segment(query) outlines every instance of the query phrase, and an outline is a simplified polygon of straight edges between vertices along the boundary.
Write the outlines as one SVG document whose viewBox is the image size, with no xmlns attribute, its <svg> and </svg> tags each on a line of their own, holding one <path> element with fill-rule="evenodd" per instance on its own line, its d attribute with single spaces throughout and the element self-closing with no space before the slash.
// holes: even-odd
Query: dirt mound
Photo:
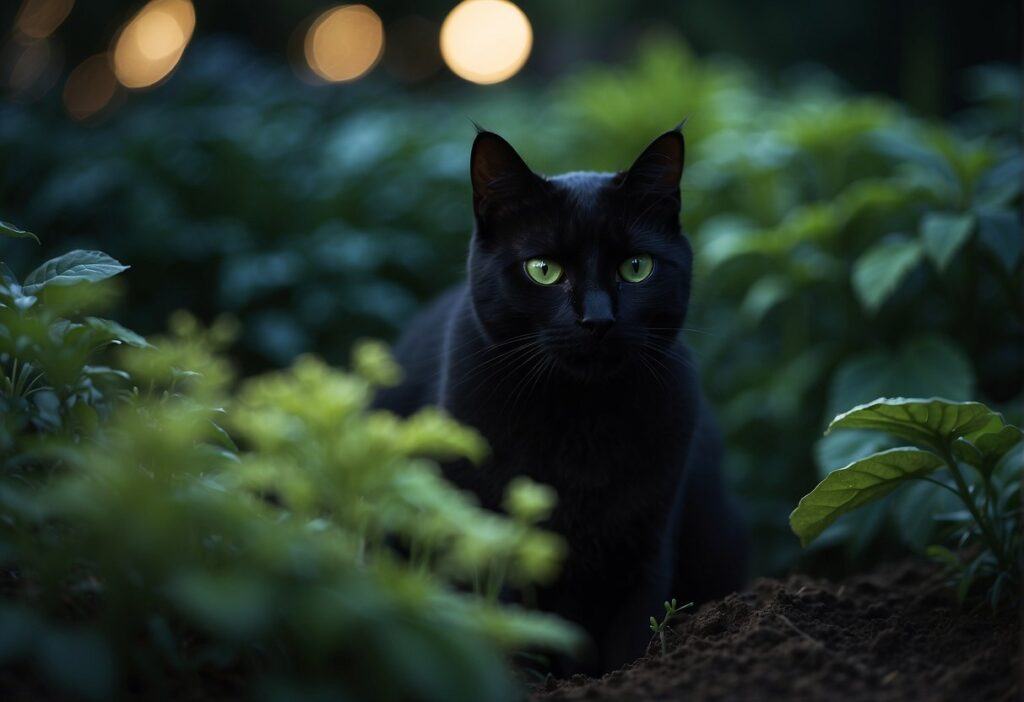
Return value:
<svg viewBox="0 0 1024 702">
<path fill-rule="evenodd" d="M 759 580 L 746 592 L 703 605 L 695 613 L 680 615 L 662 656 L 660 644 L 653 642 L 645 658 L 596 680 L 577 676 L 563 681 L 550 680 L 534 693 L 533 700 L 865 700 L 870 702 L 916 700 L 1016 700 L 1020 698 L 1020 622 L 1016 612 L 992 613 L 989 609 L 961 610 L 933 568 L 906 562 L 836 584 L 797 575 L 785 580 Z"/>
</svg>

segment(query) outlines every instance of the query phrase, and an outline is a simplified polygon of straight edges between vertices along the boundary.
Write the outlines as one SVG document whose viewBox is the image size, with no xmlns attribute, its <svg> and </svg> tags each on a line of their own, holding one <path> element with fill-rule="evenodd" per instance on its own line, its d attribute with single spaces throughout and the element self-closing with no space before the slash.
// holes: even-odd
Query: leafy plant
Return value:
<svg viewBox="0 0 1024 702">
<path fill-rule="evenodd" d="M 931 515 L 945 525 L 956 551 L 933 545 L 928 552 L 957 571 L 959 598 L 965 598 L 976 581 L 988 584 L 987 596 L 993 608 L 1017 597 L 1021 579 L 1021 482 L 1024 477 L 1024 453 L 1020 449 L 1022 431 L 1017 427 L 1006 423 L 1001 415 L 976 402 L 953 402 L 937 398 L 927 399 L 882 398 L 840 414 L 829 424 L 828 433 L 838 430 L 881 431 L 915 445 L 882 450 L 833 471 L 801 501 L 790 517 L 790 526 L 806 547 L 840 516 L 877 501 L 913 480 L 925 481 L 954 495 L 963 509 L 953 513 Z"/>
<path fill-rule="evenodd" d="M 693 606 L 693 602 L 688 603 L 681 606 L 677 606 L 677 600 L 674 598 L 663 603 L 665 613 L 660 621 L 653 616 L 650 617 L 650 622 L 649 627 L 653 634 L 659 639 L 662 656 L 667 655 L 667 648 L 666 631 L 671 620 L 684 610 Z"/>
<path fill-rule="evenodd" d="M 433 409 L 405 419 L 367 409 L 375 387 L 397 381 L 400 373 L 382 345 L 365 341 L 353 350 L 354 373 L 340 372 L 309 356 L 285 370 L 235 384 L 230 366 L 216 353 L 235 332 L 227 320 L 205 330 L 187 313 L 173 316 L 170 335 L 147 341 L 117 324 L 86 313 L 111 300 L 110 278 L 126 267 L 101 253 L 75 251 L 41 265 L 20 284 L 6 268 L 0 298 L 0 358 L 3 362 L 0 503 L 1 664 L 34 671 L 34 678 L 64 694 L 92 699 L 179 689 L 185 697 L 209 688 L 288 699 L 311 695 L 376 699 L 507 700 L 519 695 L 504 654 L 525 649 L 569 651 L 578 644 L 580 633 L 565 622 L 497 600 L 496 592 L 527 589 L 555 575 L 564 546 L 558 537 L 534 526 L 554 505 L 553 491 L 520 478 L 505 496 L 511 519 L 485 510 L 444 480 L 436 461 L 458 458 L 479 461 L 488 449 L 478 435 Z M 489 598 L 472 593 L 473 583 L 487 583 Z M 101 354 L 110 365 L 92 365 Z"/>
</svg>

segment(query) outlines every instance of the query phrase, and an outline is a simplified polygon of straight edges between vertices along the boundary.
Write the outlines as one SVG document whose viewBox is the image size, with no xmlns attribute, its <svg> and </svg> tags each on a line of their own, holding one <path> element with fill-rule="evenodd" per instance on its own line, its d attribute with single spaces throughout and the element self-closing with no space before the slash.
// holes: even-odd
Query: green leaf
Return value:
<svg viewBox="0 0 1024 702">
<path fill-rule="evenodd" d="M 920 233 L 924 246 L 925 253 L 935 262 L 939 270 L 945 269 L 955 253 L 963 246 L 974 229 L 975 219 L 972 214 L 962 214 L 933 212 L 927 214 L 922 220 Z"/>
<path fill-rule="evenodd" d="M 95 251 L 75 250 L 48 261 L 30 273 L 25 280 L 24 290 L 33 295 L 47 286 L 68 286 L 83 282 L 95 282 L 112 277 L 129 268 L 103 252 Z"/>
<path fill-rule="evenodd" d="M 922 256 L 922 249 L 919 242 L 900 237 L 880 242 L 866 252 L 854 263 L 852 280 L 855 291 L 862 304 L 867 310 L 874 312 L 890 297 L 904 278 L 918 263 Z"/>
<path fill-rule="evenodd" d="M 67 691 L 88 699 L 105 700 L 112 696 L 115 673 L 114 657 L 105 640 L 96 632 L 89 630 L 50 629 L 39 636 L 36 642 L 36 662 L 46 678 Z"/>
<path fill-rule="evenodd" d="M 931 452 L 909 447 L 900 447 L 881 452 L 855 462 L 831 473 L 808 494 L 801 499 L 797 507 L 790 515 L 790 525 L 793 531 L 800 539 L 803 546 L 807 546 L 826 528 L 844 514 L 884 497 L 908 480 L 929 474 L 944 465 L 943 460 Z"/>
<path fill-rule="evenodd" d="M 981 429 L 999 415 L 977 402 L 954 402 L 940 398 L 921 399 L 911 398 L 880 398 L 836 416 L 826 431 L 826 435 L 836 429 L 868 429 L 887 432 L 898 437 L 942 451 L 956 438 Z"/>
<path fill-rule="evenodd" d="M 955 441 L 953 445 L 953 451 L 957 458 L 975 467 L 985 474 L 989 474 L 1004 455 L 1022 440 L 1022 432 L 1018 427 L 1004 423 L 1001 416 L 996 415 L 985 427 Z"/>
<path fill-rule="evenodd" d="M 112 320 L 93 317 L 86 317 L 84 321 L 91 328 L 104 334 L 111 340 L 118 341 L 137 348 L 153 348 L 145 338 Z"/>
<path fill-rule="evenodd" d="M 879 397 L 917 397 L 933 395 L 957 401 L 970 399 L 974 393 L 975 376 L 969 359 L 959 347 L 942 337 L 929 335 L 913 338 L 895 350 L 878 350 L 847 359 L 835 371 L 830 386 L 827 410 L 828 417 L 834 417 L 846 409 L 868 402 Z"/>
<path fill-rule="evenodd" d="M 1020 215 L 1010 210 L 982 210 L 978 215 L 979 225 L 979 238 L 982 244 L 993 253 L 1007 271 L 1013 271 L 1017 266 L 1024 248 L 1024 233 L 1021 226 Z"/>
<path fill-rule="evenodd" d="M 39 239 L 34 233 L 26 231 L 6 222 L 0 221 L 0 235 L 11 238 L 29 238 L 34 240 L 37 244 L 41 243 Z"/>
</svg>

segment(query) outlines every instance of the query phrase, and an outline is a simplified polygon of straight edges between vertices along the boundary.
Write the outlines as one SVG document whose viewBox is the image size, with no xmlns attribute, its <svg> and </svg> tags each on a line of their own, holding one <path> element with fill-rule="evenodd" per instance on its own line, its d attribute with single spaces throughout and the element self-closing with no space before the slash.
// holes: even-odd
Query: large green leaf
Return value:
<svg viewBox="0 0 1024 702">
<path fill-rule="evenodd" d="M 978 402 L 954 402 L 939 398 L 922 399 L 910 398 L 880 398 L 869 403 L 861 405 L 835 417 L 827 429 L 826 435 L 836 429 L 869 429 L 883 431 L 907 440 L 943 451 L 954 439 L 983 428 L 999 415 Z"/>
<path fill-rule="evenodd" d="M 931 452 L 909 447 L 900 447 L 877 453 L 832 472 L 807 495 L 802 498 L 797 507 L 790 515 L 790 525 L 793 531 L 800 539 L 803 546 L 807 545 L 838 518 L 844 514 L 886 496 L 907 480 L 927 475 L 944 465 L 943 459 Z"/>
<path fill-rule="evenodd" d="M 11 238 L 29 238 L 34 240 L 37 244 L 41 243 L 37 236 L 31 232 L 23 230 L 7 222 L 0 221 L 0 235 Z"/>
<path fill-rule="evenodd" d="M 958 459 L 973 466 L 986 474 L 990 473 L 1003 456 L 1022 440 L 1022 432 L 1018 427 L 1006 424 L 1001 416 L 996 415 L 981 429 L 959 438 L 952 444 L 953 452 Z"/>
<path fill-rule="evenodd" d="M 863 306 L 870 311 L 876 311 L 895 291 L 902 280 L 918 263 L 922 256 L 922 248 L 920 242 L 900 237 L 881 241 L 866 252 L 854 263 L 852 280 L 855 291 Z"/>
<path fill-rule="evenodd" d="M 152 346 L 145 338 L 135 332 L 112 320 L 87 316 L 84 320 L 89 327 L 107 336 L 110 340 L 120 342 L 138 348 L 151 348 Z"/>
<path fill-rule="evenodd" d="M 973 230 L 975 221 L 973 214 L 942 213 L 934 212 L 928 214 L 923 218 L 920 231 L 925 252 L 936 264 L 940 270 L 945 269 L 955 253 L 962 247 L 969 237 Z"/>
<path fill-rule="evenodd" d="M 128 266 L 122 264 L 105 253 L 98 251 L 75 250 L 44 263 L 29 274 L 25 280 L 24 287 L 26 292 L 34 294 L 48 286 L 67 286 L 85 282 L 95 282 L 109 278 L 127 270 Z"/>
<path fill-rule="evenodd" d="M 847 409 L 881 397 L 917 397 L 933 395 L 957 401 L 970 399 L 974 394 L 975 377 L 968 357 L 959 347 L 942 337 L 929 335 L 913 338 L 895 350 L 878 350 L 846 359 L 835 371 L 830 385 L 827 412 L 827 417 L 834 417 Z"/>
<path fill-rule="evenodd" d="M 1019 213 L 1006 209 L 981 210 L 979 214 L 979 238 L 982 244 L 994 254 L 1007 271 L 1013 271 L 1016 267 L 1024 250 L 1024 240 Z"/>
</svg>

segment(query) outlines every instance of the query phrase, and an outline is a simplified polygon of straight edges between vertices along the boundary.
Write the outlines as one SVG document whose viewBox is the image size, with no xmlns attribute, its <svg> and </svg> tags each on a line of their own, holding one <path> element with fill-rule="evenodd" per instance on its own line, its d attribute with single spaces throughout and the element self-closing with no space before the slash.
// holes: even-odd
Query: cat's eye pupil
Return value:
<svg viewBox="0 0 1024 702">
<path fill-rule="evenodd" d="M 542 285 L 552 285 L 558 282 L 562 279 L 562 267 L 555 261 L 539 258 L 534 258 L 525 261 L 525 272 L 533 281 Z"/>
<path fill-rule="evenodd" d="M 618 270 L 620 279 L 626 282 L 633 283 L 637 283 L 641 282 L 649 277 L 653 269 L 653 262 L 650 254 L 638 254 L 622 260 Z"/>
</svg>

